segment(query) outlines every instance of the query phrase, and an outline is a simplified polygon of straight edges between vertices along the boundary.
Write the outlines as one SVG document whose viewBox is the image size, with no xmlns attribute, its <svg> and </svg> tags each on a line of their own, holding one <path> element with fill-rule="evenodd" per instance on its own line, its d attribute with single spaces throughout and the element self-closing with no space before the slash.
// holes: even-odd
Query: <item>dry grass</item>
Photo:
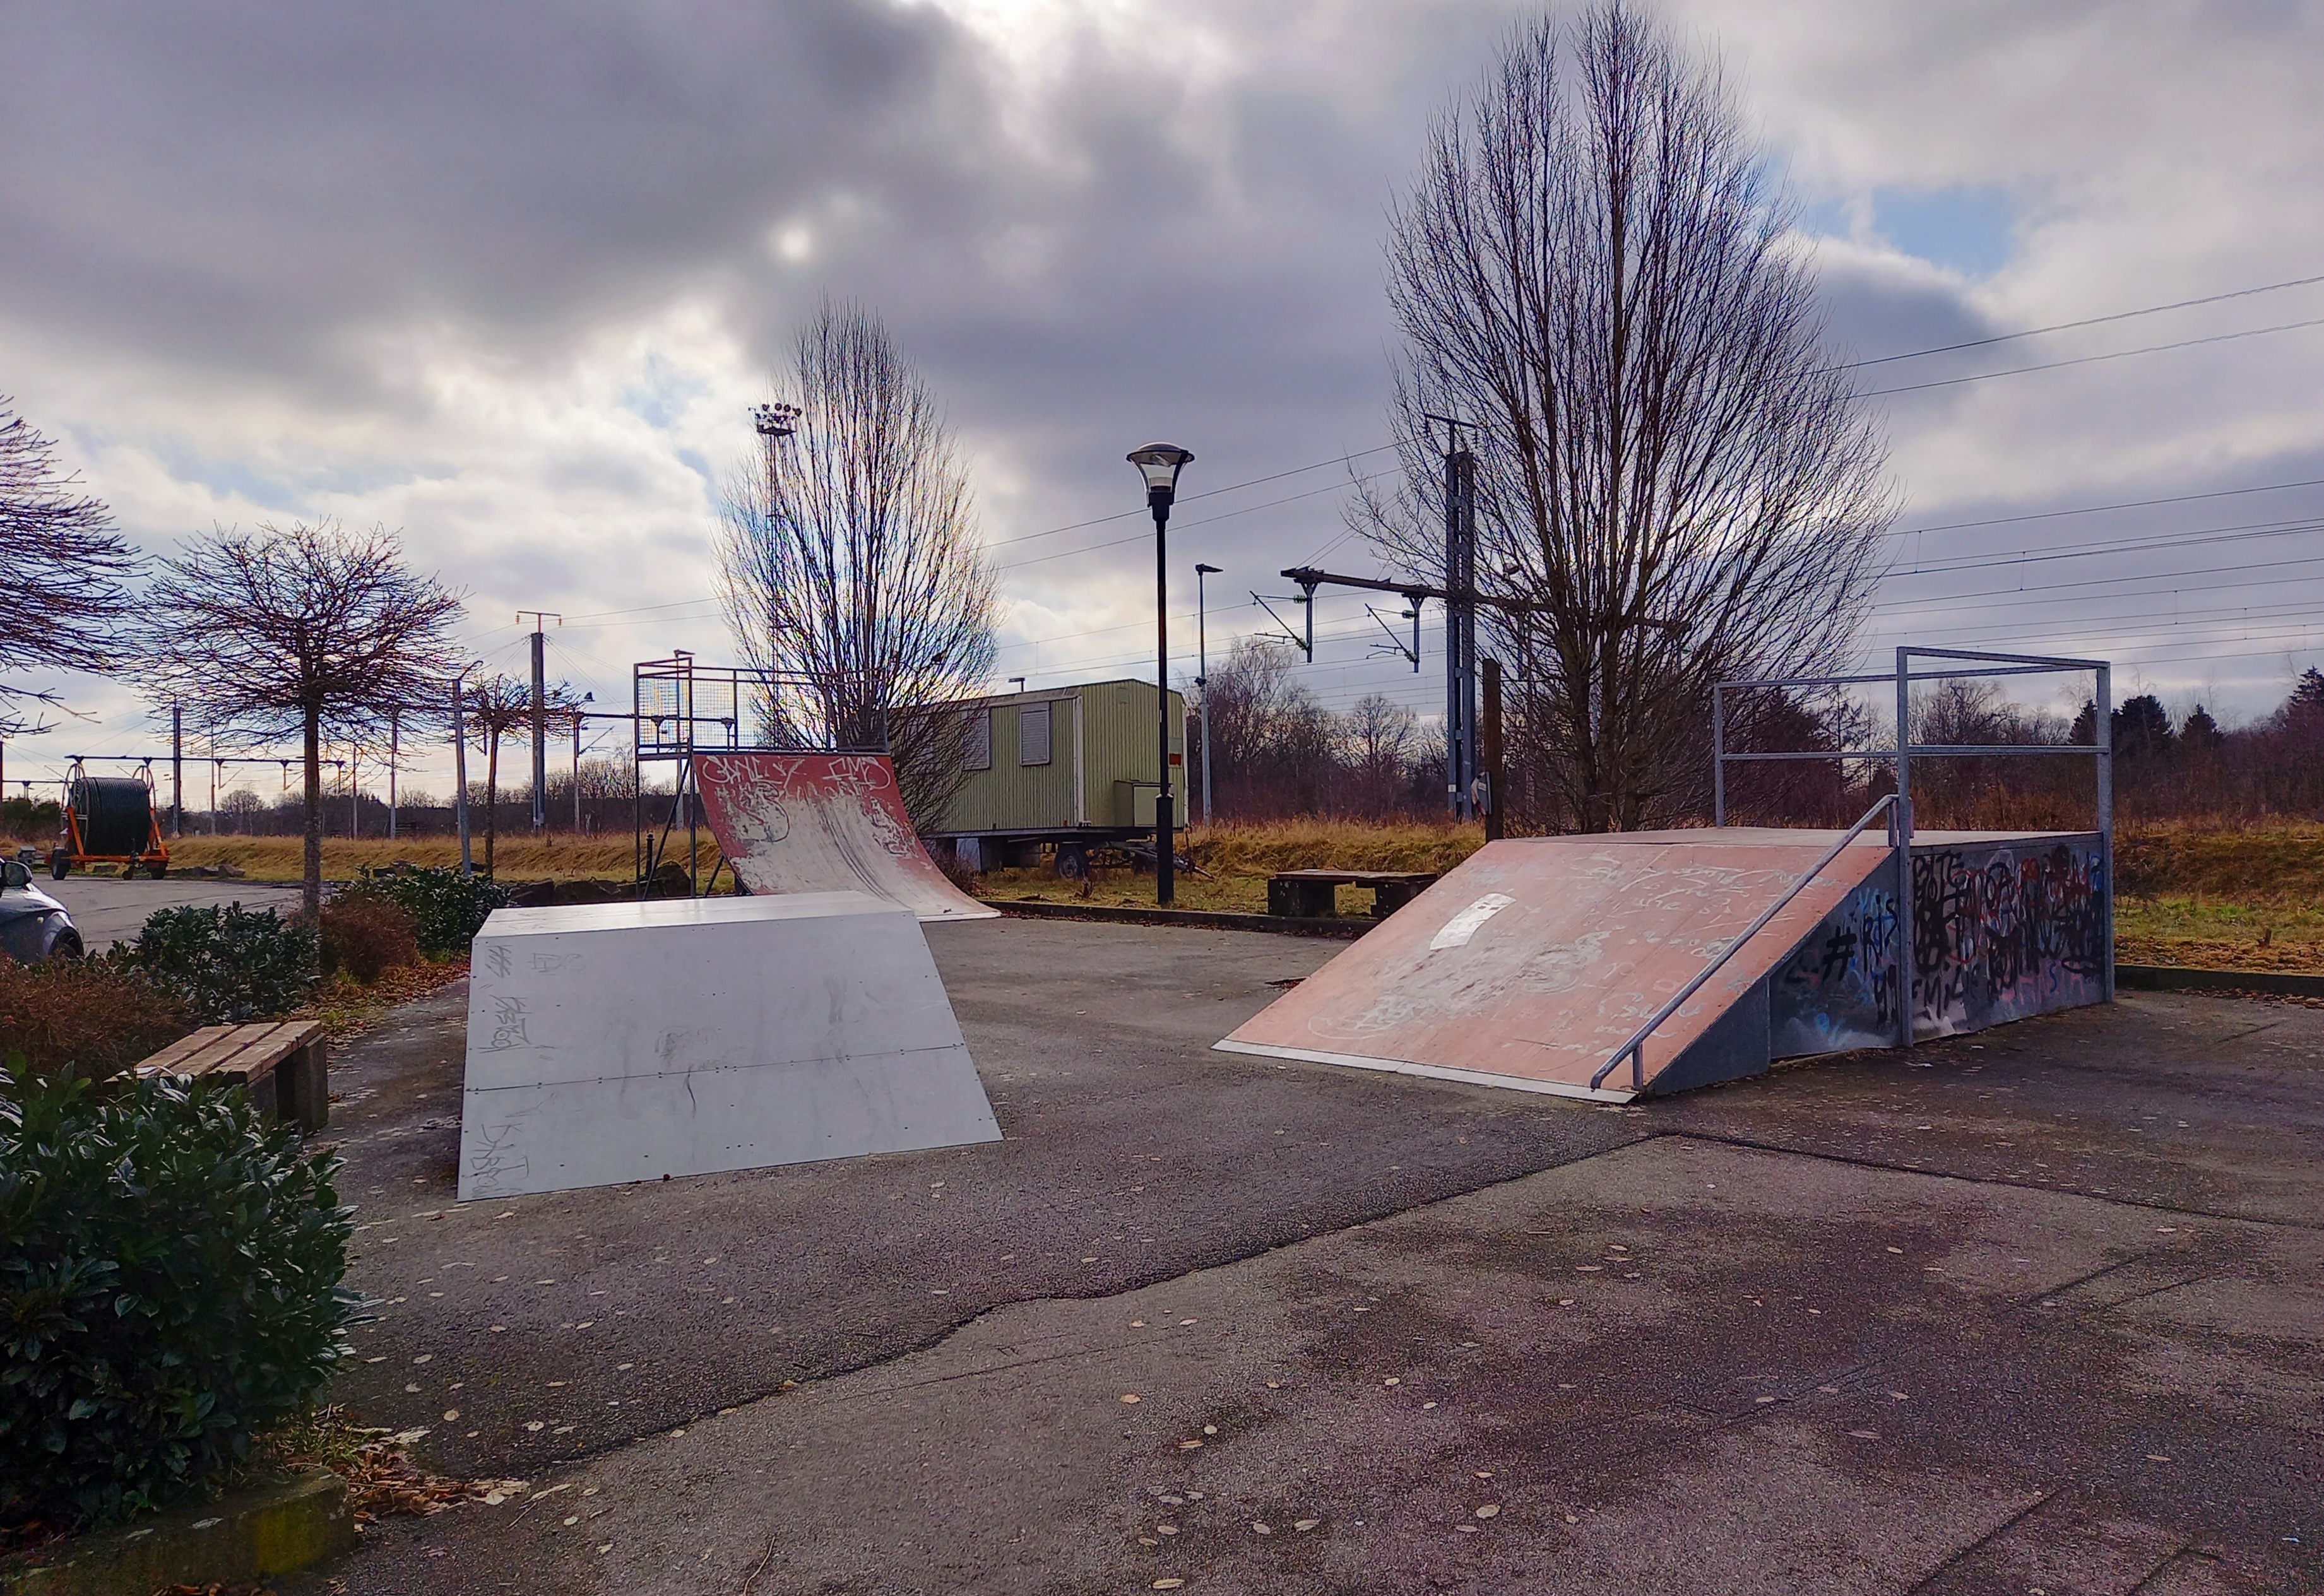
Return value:
<svg viewBox="0 0 2324 1596">
<path fill-rule="evenodd" d="M 502 837 L 496 847 L 495 875 L 506 881 L 588 879 L 632 880 L 635 872 L 632 839 L 628 836 L 587 836 L 552 833 L 540 839 Z M 295 881 L 302 877 L 302 843 L 296 837 L 188 837 L 171 844 L 171 870 L 233 863 L 254 881 Z M 419 866 L 456 866 L 459 856 L 456 837 L 430 837 L 399 839 L 326 839 L 323 851 L 323 873 L 327 880 L 352 880 L 359 867 L 383 869 L 401 861 Z M 706 871 L 718 856 L 715 844 L 705 830 L 697 845 L 698 863 Z M 479 870 L 484 853 L 479 837 L 472 848 Z M 672 840 L 682 849 L 682 836 Z"/>
</svg>

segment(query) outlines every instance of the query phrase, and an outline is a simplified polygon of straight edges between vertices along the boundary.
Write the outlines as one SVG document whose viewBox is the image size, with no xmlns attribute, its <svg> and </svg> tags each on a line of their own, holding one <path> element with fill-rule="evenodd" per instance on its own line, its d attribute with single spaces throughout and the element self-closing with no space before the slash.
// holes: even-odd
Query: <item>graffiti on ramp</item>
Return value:
<svg viewBox="0 0 2324 1596">
<path fill-rule="evenodd" d="M 693 763 L 705 816 L 724 857 L 752 895 L 857 890 L 909 908 L 924 921 L 996 918 L 999 912 L 963 894 L 930 859 L 902 807 L 892 764 L 884 754 L 800 753 L 696 753 Z"/>
</svg>

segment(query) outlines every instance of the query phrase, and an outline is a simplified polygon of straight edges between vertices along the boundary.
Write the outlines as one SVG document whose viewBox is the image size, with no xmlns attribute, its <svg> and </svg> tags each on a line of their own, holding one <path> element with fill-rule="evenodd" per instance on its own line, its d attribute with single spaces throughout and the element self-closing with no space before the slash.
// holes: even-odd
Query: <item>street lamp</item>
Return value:
<svg viewBox="0 0 2324 1596">
<path fill-rule="evenodd" d="M 1204 578 L 1209 574 L 1222 574 L 1222 567 L 1198 562 L 1194 568 L 1198 577 L 1198 674 L 1194 681 L 1202 693 L 1202 801 L 1204 820 L 1206 826 L 1213 824 L 1211 740 L 1207 693 L 1206 618 L 1206 591 Z"/>
<path fill-rule="evenodd" d="M 1159 778 L 1156 805 L 1157 905 L 1167 906 L 1174 900 L 1175 891 L 1167 687 L 1168 659 L 1167 627 L 1167 523 L 1179 471 L 1194 457 L 1189 450 L 1168 443 L 1152 443 L 1130 452 L 1126 458 L 1141 471 L 1157 530 L 1157 715 Z"/>
</svg>

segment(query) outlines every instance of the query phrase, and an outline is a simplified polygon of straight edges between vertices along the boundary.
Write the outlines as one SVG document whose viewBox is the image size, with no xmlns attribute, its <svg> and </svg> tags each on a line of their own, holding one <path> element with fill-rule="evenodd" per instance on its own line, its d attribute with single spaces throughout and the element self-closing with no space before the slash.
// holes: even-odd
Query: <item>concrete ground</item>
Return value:
<svg viewBox="0 0 2324 1596">
<path fill-rule="evenodd" d="M 117 941 L 134 939 L 148 917 L 158 909 L 190 905 L 208 906 L 239 902 L 254 909 L 272 908 L 288 914 L 299 906 L 300 890 L 295 886 L 171 877 L 157 881 L 143 876 L 123 881 L 108 870 L 106 873 L 75 872 L 61 881 L 51 881 L 44 871 L 36 873 L 34 885 L 67 907 L 89 954 L 103 952 Z"/>
<path fill-rule="evenodd" d="M 464 989 L 423 1001 L 333 1063 L 346 1196 L 361 1204 L 355 1282 L 380 1300 L 338 1395 L 447 1471 L 529 1479 L 523 1498 L 379 1527 L 343 1564 L 290 1582 L 290 1591 L 622 1592 L 1237 1591 L 2183 1592 L 2324 1587 L 2324 1011 L 2153 994 L 1894 1056 L 1832 1059 L 1673 1101 L 1618 1110 L 1206 1049 L 1335 946 L 1253 934 L 1004 920 L 929 931 L 1008 1140 L 992 1146 L 475 1204 L 453 1204 Z"/>
</svg>

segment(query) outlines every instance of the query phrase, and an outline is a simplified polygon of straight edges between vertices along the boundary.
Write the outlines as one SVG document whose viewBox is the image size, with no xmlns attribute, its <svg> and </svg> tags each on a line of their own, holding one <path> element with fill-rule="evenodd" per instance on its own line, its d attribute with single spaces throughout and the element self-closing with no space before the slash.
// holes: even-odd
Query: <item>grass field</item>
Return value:
<svg viewBox="0 0 2324 1596">
<path fill-rule="evenodd" d="M 2124 962 L 2324 973 L 2324 826 L 2299 821 L 2252 828 L 2187 822 L 2140 826 L 2117 837 L 2117 954 Z M 1204 873 L 1179 876 L 1176 902 L 1186 909 L 1263 912 L 1268 873 L 1291 868 L 1448 871 L 1483 843 L 1478 826 L 1297 820 L 1195 829 L 1184 844 Z M 585 837 L 553 833 L 538 841 L 526 834 L 499 841 L 498 875 L 511 881 L 632 878 L 633 844 L 627 835 Z M 987 872 L 976 887 L 986 897 L 1122 906 L 1152 906 L 1153 878 L 1122 870 L 1100 871 L 1084 890 L 1043 868 Z M 172 846 L 173 867 L 234 863 L 254 881 L 293 881 L 300 874 L 300 844 L 297 838 L 187 837 Z M 449 837 L 326 841 L 325 873 L 346 880 L 362 866 L 456 864 L 457 844 Z M 1367 911 L 1370 893 L 1342 888 L 1341 913 Z M 698 859 L 706 871 L 717 858 L 706 833 Z"/>
</svg>

